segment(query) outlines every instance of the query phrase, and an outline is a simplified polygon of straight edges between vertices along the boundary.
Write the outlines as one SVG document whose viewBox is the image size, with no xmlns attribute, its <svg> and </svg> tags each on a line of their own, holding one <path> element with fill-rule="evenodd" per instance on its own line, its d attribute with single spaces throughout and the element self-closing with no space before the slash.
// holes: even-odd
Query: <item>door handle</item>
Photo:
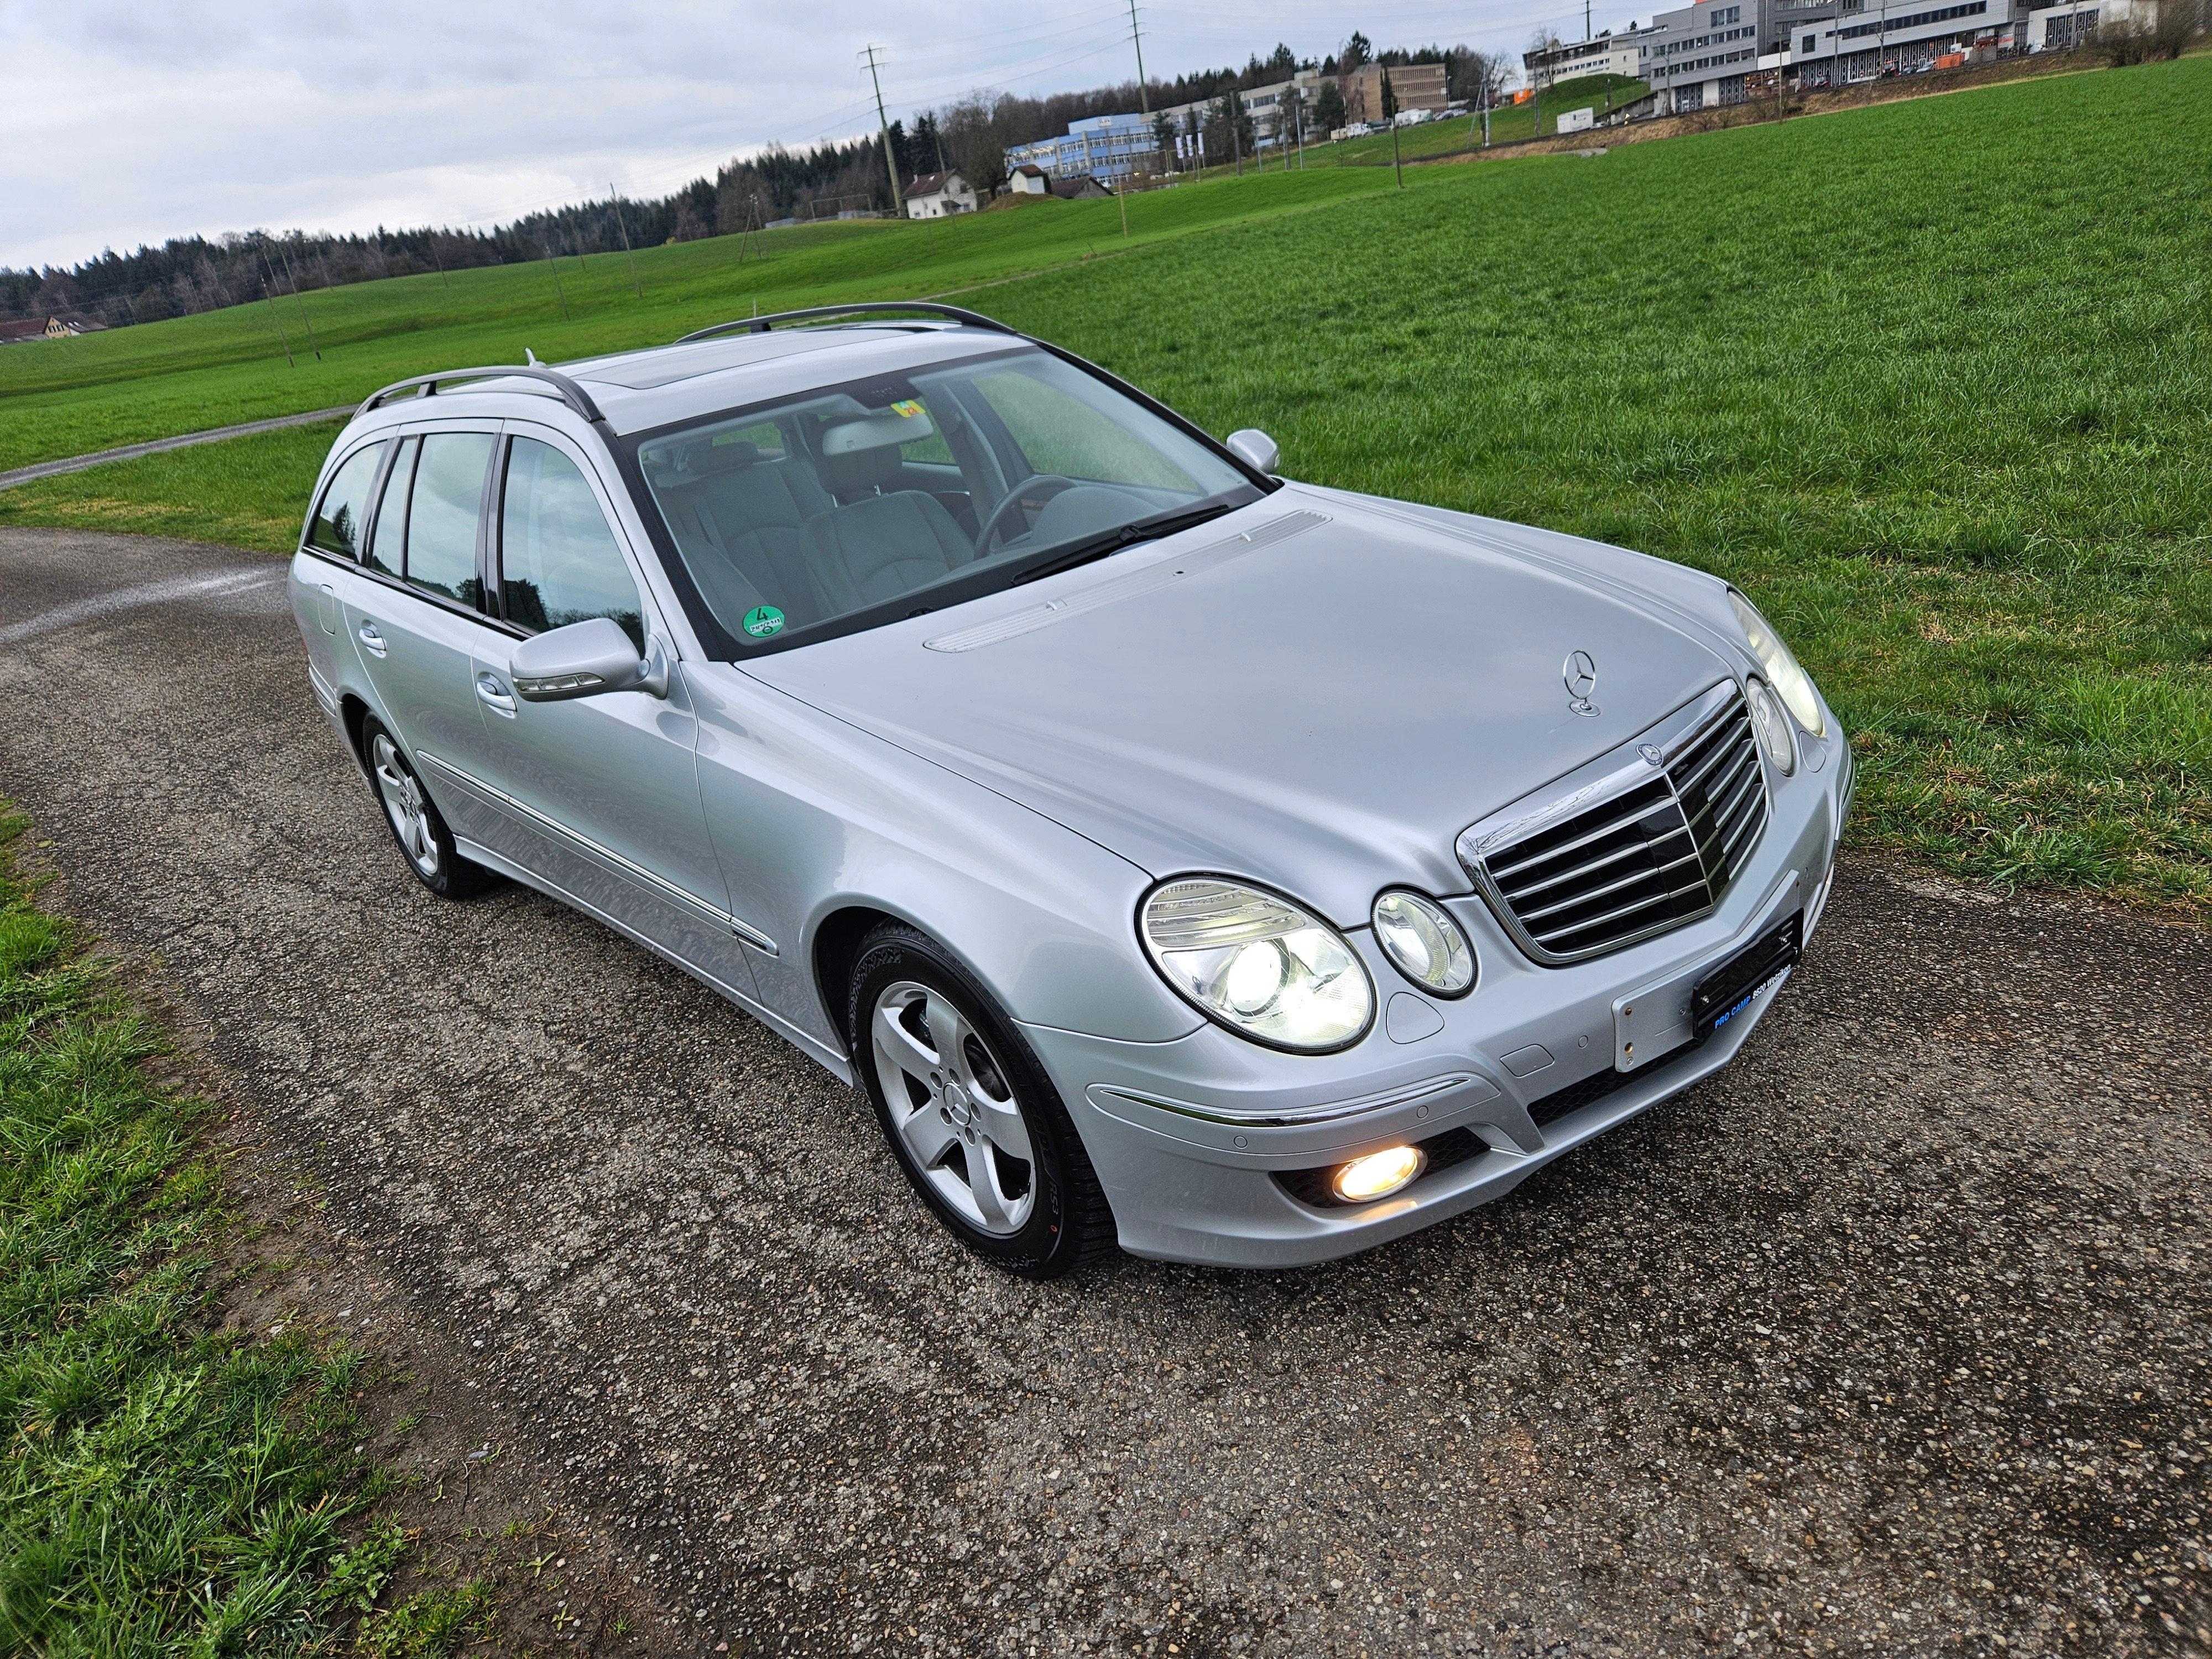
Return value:
<svg viewBox="0 0 2212 1659">
<path fill-rule="evenodd" d="M 364 621 L 358 628 L 357 635 L 363 647 L 380 659 L 386 655 L 388 647 L 380 631 L 374 623 Z"/>
<path fill-rule="evenodd" d="M 508 687 L 495 676 L 488 672 L 479 672 L 475 682 L 477 693 L 480 700 L 494 711 L 508 719 L 516 718 L 516 700 Z"/>
</svg>

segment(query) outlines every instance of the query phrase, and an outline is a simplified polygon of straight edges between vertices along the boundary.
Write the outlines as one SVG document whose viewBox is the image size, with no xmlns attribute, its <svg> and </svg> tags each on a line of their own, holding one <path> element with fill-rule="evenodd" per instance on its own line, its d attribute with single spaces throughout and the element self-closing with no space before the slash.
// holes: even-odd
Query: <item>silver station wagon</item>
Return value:
<svg viewBox="0 0 2212 1659">
<path fill-rule="evenodd" d="M 1528 527 L 1283 480 L 1262 433 L 1217 440 L 1097 367 L 978 314 L 899 304 L 746 319 L 662 348 L 566 365 L 462 369 L 401 382 L 365 402 L 326 461 L 291 577 L 314 693 L 367 779 L 416 879 L 453 899 L 504 876 L 566 901 L 704 981 L 866 1094 L 919 1198 L 969 1248 L 1013 1271 L 1048 1277 L 1106 1250 L 1250 1267 L 1310 1263 L 1371 1246 L 1504 1194 L 1540 1165 L 1728 1063 L 1770 1003 L 1820 918 L 1852 781 L 1849 747 L 1819 692 L 1758 611 L 1723 581 L 1654 558 Z"/>
</svg>

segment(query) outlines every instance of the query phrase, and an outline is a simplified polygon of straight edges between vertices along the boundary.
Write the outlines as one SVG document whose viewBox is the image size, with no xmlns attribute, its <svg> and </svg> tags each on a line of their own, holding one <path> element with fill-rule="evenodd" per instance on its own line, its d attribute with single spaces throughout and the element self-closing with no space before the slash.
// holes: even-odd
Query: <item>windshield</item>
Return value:
<svg viewBox="0 0 2212 1659">
<path fill-rule="evenodd" d="M 793 635 L 849 631 L 994 592 L 1096 548 L 1101 553 L 1257 498 L 1251 478 L 1181 428 L 1089 374 L 1035 348 L 820 390 L 802 398 L 709 418 L 651 435 L 636 450 L 642 477 L 701 602 L 726 634 L 741 645 L 781 643 Z"/>
</svg>

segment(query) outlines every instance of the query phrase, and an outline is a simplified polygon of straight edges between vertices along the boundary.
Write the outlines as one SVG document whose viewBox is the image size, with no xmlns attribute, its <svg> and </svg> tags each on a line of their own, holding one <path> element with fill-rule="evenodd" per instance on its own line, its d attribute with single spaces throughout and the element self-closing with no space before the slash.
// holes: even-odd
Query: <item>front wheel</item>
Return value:
<svg viewBox="0 0 2212 1659">
<path fill-rule="evenodd" d="M 1034 1279 L 1055 1278 L 1106 1252 L 1115 1241 L 1111 1214 L 1066 1108 L 1027 1045 L 965 969 L 933 939 L 903 924 L 888 924 L 865 940 L 853 972 L 848 1009 L 860 1077 L 888 1140 L 917 1194 L 965 1245 L 996 1265 Z"/>
</svg>

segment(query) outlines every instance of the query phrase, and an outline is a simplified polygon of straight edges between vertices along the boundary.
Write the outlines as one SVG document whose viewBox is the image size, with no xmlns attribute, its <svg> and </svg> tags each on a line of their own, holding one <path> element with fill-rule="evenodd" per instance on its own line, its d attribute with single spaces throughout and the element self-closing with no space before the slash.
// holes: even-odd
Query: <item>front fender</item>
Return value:
<svg viewBox="0 0 2212 1659">
<path fill-rule="evenodd" d="M 1135 938 L 1135 909 L 1152 881 L 1140 868 L 1027 808 L 721 664 L 686 666 L 700 720 L 699 777 L 707 819 L 730 886 L 733 912 L 775 943 L 753 963 L 763 995 L 774 1012 L 842 1051 L 837 986 L 822 986 L 814 969 L 823 933 L 857 912 L 874 911 L 909 922 L 953 951 L 1014 1019 L 1129 1042 L 1167 1042 L 1190 1033 L 1200 1022 L 1144 961 Z"/>
</svg>

